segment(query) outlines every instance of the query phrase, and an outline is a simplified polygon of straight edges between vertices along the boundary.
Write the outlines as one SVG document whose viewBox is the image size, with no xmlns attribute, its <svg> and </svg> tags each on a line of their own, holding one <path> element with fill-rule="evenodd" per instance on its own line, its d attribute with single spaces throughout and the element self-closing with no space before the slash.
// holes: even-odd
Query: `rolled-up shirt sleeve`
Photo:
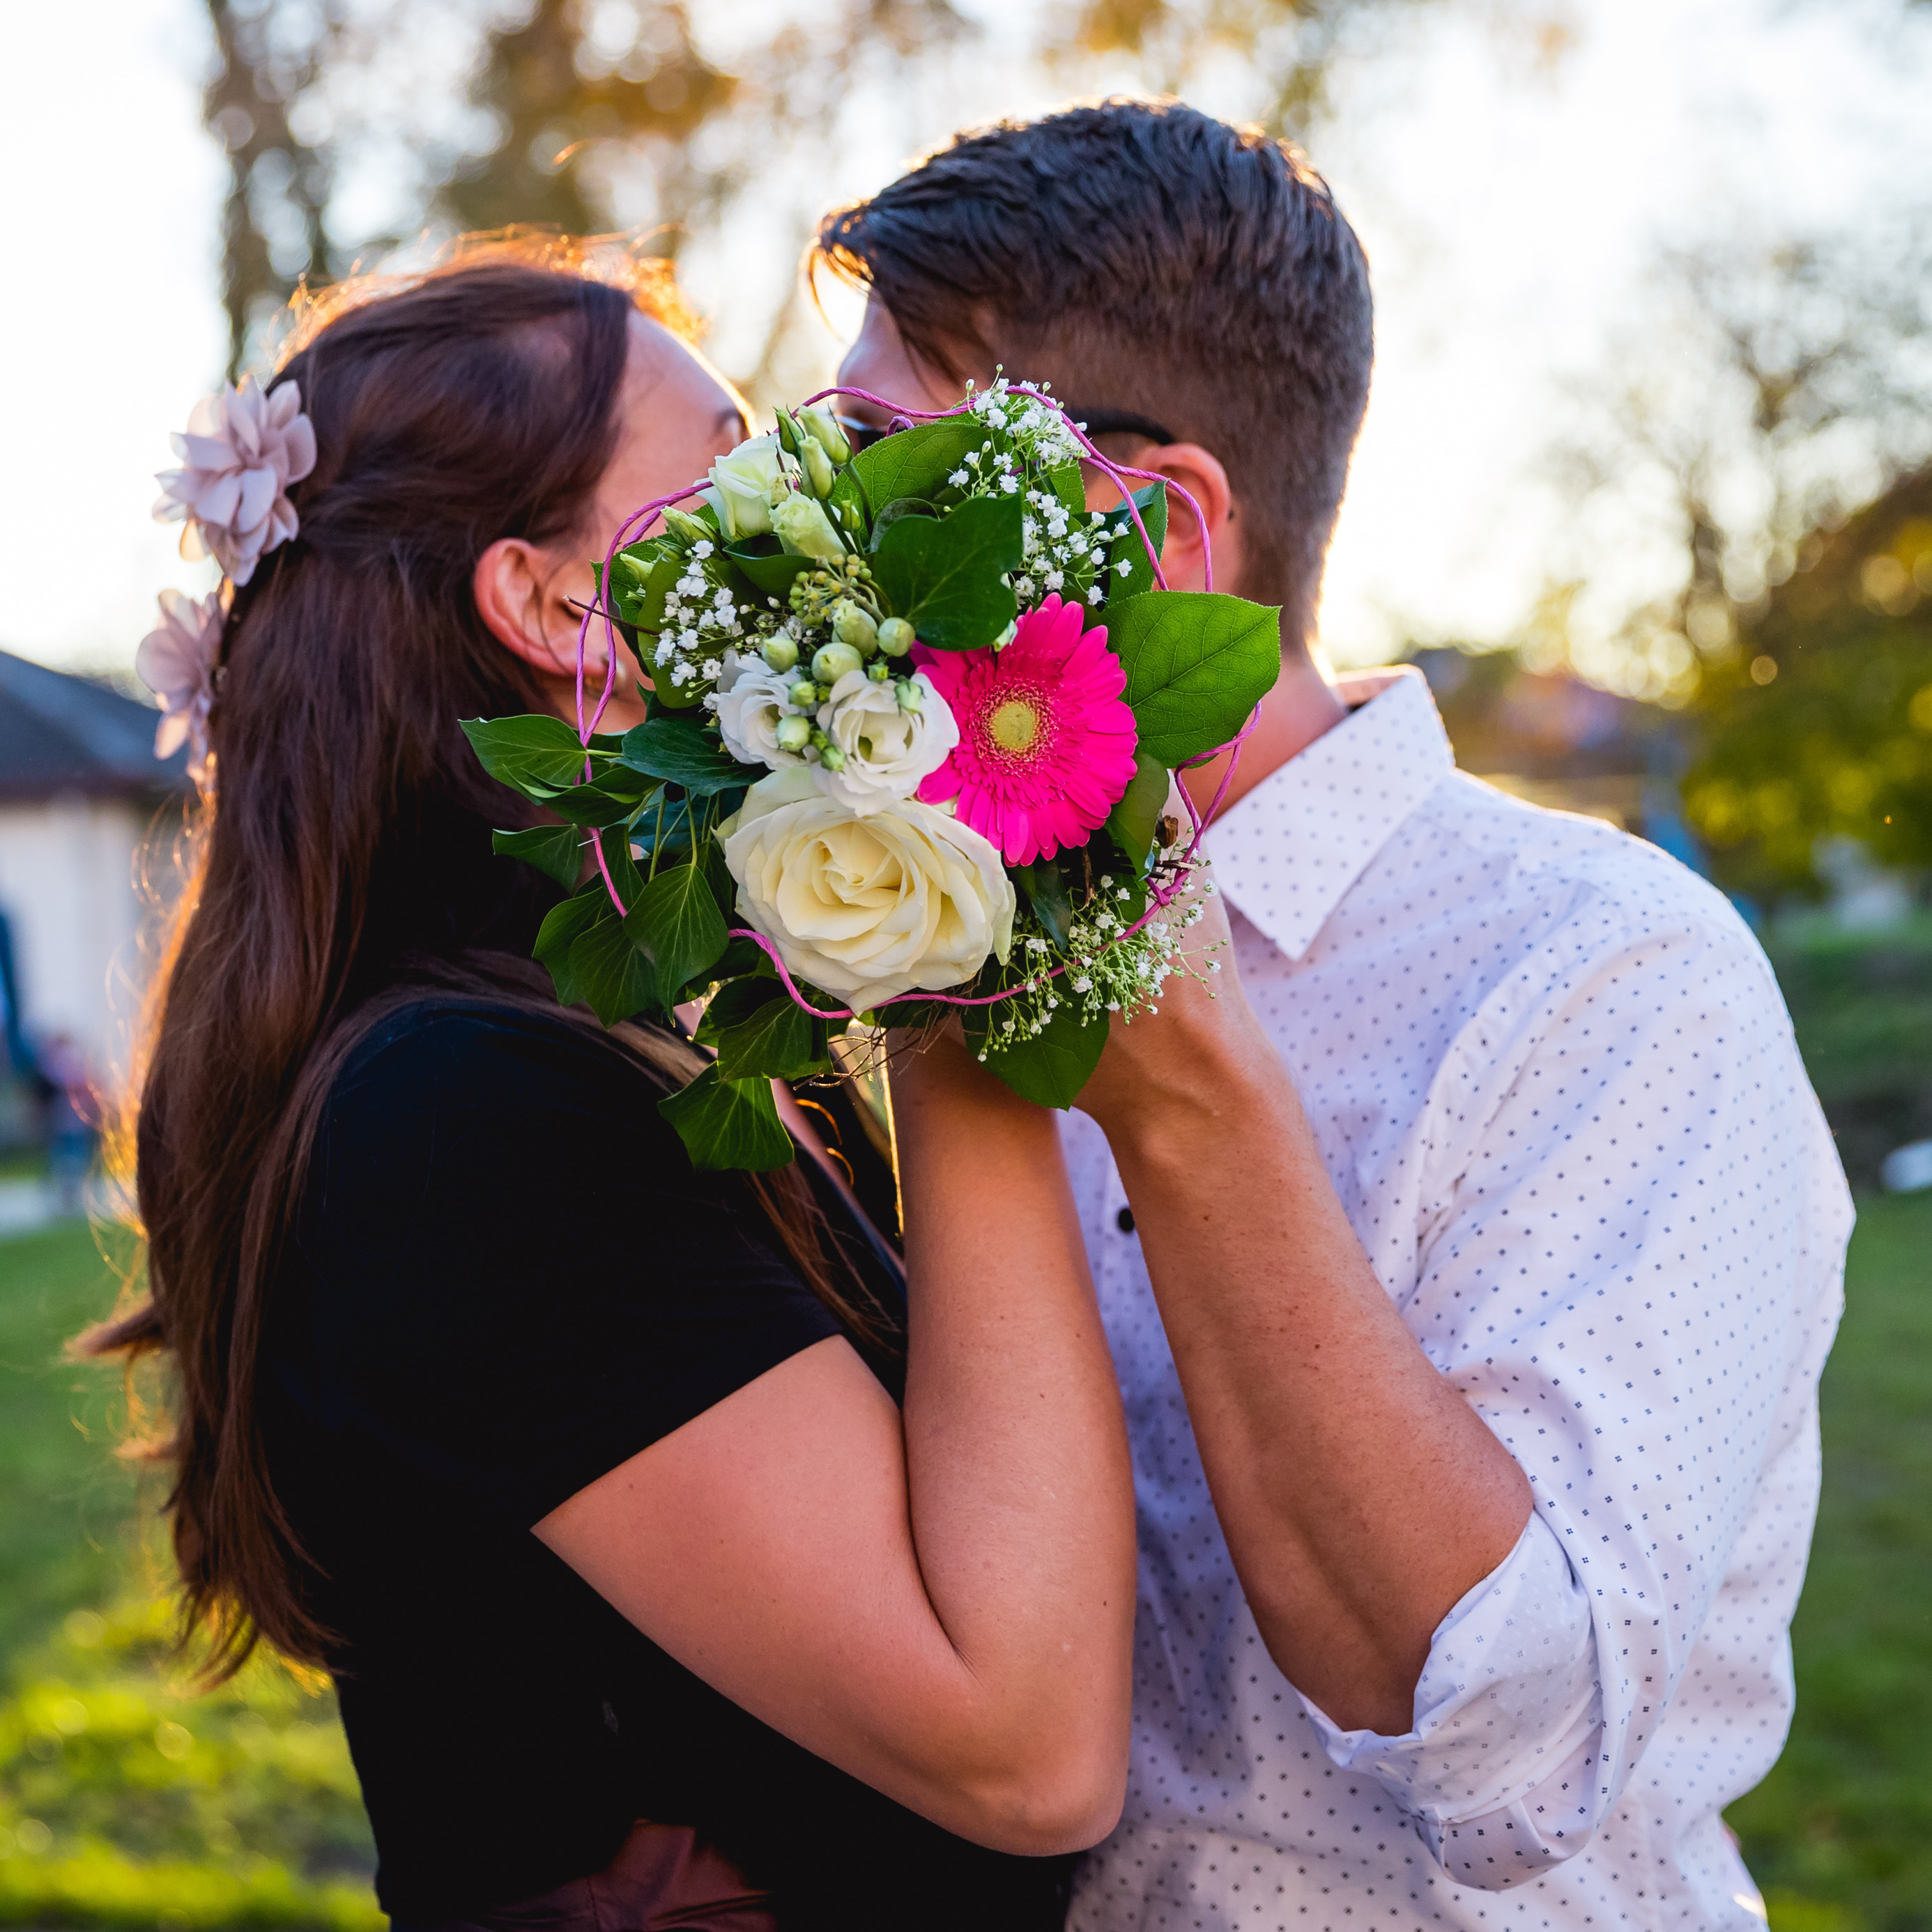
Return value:
<svg viewBox="0 0 1932 1932">
<path fill-rule="evenodd" d="M 1510 1556 L 1454 1607 L 1436 1632 L 1405 1736 L 1342 1731 L 1311 1706 L 1330 1760 L 1380 1782 L 1457 1882 L 1495 1888 L 1524 1881 L 1580 1850 L 1628 1784 L 1700 1639 L 1734 1551 L 1778 1465 L 1815 1454 L 1815 1380 L 1838 1304 L 1811 1292 L 1811 1276 L 1840 1263 L 1850 1204 L 1795 1184 L 1825 1130 L 1801 1069 L 1781 1001 L 1754 941 L 1720 915 L 1702 923 L 1552 934 L 1543 968 L 1496 989 L 1438 1074 L 1454 1130 L 1424 1148 L 1418 1271 L 1402 1312 L 1425 1352 L 1509 1448 L 1532 1482 L 1534 1512 Z"/>
<path fill-rule="evenodd" d="M 1508 1557 L 1460 1600 L 1437 1629 L 1415 1693 L 1412 1729 L 1400 1737 L 1340 1729 L 1306 1696 L 1301 1700 L 1338 1768 L 1376 1778 L 1394 1796 L 1439 1862 L 1459 1882 L 1492 1888 L 1530 1876 L 1582 1846 L 1596 1820 L 1594 1762 L 1603 1715 L 1590 1606 L 1555 1535 L 1540 1518 L 1532 1516 Z"/>
</svg>

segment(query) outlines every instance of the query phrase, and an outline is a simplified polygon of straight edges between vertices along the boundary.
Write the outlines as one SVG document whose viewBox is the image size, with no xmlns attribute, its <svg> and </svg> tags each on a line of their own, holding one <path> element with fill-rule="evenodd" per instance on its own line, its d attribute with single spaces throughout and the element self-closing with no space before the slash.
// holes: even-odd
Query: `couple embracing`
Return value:
<svg viewBox="0 0 1932 1932">
<path fill-rule="evenodd" d="M 218 606 L 178 606 L 146 658 L 206 781 L 195 876 L 162 980 L 134 1128 L 151 1297 L 90 1339 L 98 1352 L 160 1352 L 175 1389 L 173 1531 L 188 1604 L 227 1664 L 260 1637 L 332 1673 L 399 1927 L 794 1932 L 794 1928 L 1738 1928 L 1763 1916 L 1720 1814 L 1775 1760 L 1792 1702 L 1788 1638 L 1817 1496 L 1816 1380 L 1837 1315 L 1850 1202 L 1766 964 L 1729 906 L 1664 855 L 1599 825 L 1526 807 L 1458 774 L 1425 685 L 1411 672 L 1332 686 L 1310 655 L 1322 570 L 1370 384 L 1367 268 L 1326 187 L 1286 147 L 1179 106 L 1115 102 L 968 134 L 820 230 L 820 257 L 870 297 L 841 382 L 917 413 L 1007 369 L 1048 380 L 1100 449 L 1193 498 L 1162 560 L 1177 588 L 1221 577 L 1281 613 L 1282 661 L 1208 838 L 1217 888 L 1195 934 L 1234 970 L 1181 979 L 1109 1042 L 1072 1113 L 1034 1107 L 944 1036 L 893 1067 L 902 1260 L 797 1112 L 798 1160 L 770 1174 L 697 1173 L 656 1104 L 704 1064 L 677 1032 L 559 1008 L 530 952 L 556 886 L 490 854 L 509 797 L 470 758 L 459 718 L 574 709 L 578 616 L 614 531 L 741 442 L 744 406 L 698 356 L 668 280 L 592 276 L 566 247 L 473 248 L 425 276 L 355 286 L 310 316 L 270 386 L 230 412 L 260 484 L 198 497 L 190 528 L 234 586 Z M 844 434 L 876 438 L 894 411 L 854 402 Z M 1225 772 L 1187 774 L 1204 808 Z"/>
</svg>

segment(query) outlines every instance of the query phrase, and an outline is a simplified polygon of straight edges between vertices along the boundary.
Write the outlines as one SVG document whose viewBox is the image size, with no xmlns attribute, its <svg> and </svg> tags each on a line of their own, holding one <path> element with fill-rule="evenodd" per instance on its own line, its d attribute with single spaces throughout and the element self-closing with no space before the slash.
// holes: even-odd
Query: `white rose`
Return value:
<svg viewBox="0 0 1932 1932">
<path fill-rule="evenodd" d="M 728 650 L 724 654 L 715 692 L 704 701 L 717 716 L 724 743 L 734 756 L 748 764 L 761 764 L 776 770 L 804 763 L 799 754 L 786 750 L 778 743 L 775 733 L 780 718 L 794 712 L 788 694 L 794 679 L 775 672 L 760 658 Z"/>
<path fill-rule="evenodd" d="M 748 440 L 714 462 L 710 472 L 711 488 L 700 494 L 711 505 L 728 538 L 735 540 L 770 531 L 772 500 L 782 481 L 781 450 L 775 433 Z"/>
<path fill-rule="evenodd" d="M 922 780 L 942 766 L 959 740 L 957 724 L 945 700 L 922 671 L 910 679 L 918 709 L 902 708 L 893 682 L 874 682 L 863 669 L 848 672 L 838 680 L 816 714 L 818 727 L 844 756 L 842 770 L 819 769 L 818 782 L 824 790 L 861 816 L 872 814 L 896 800 L 911 797 Z"/>
<path fill-rule="evenodd" d="M 774 944 L 790 971 L 863 1010 L 909 992 L 943 992 L 971 978 L 990 957 L 1007 958 L 1016 903 L 996 848 L 946 813 L 910 798 L 860 817 L 820 790 L 810 770 L 788 770 L 754 784 L 725 838 L 724 850 L 743 917 Z"/>
</svg>

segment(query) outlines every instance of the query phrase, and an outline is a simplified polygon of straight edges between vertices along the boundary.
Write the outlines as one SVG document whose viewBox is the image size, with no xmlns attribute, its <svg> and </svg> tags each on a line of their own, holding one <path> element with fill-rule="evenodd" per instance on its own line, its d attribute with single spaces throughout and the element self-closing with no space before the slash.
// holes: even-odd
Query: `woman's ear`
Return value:
<svg viewBox="0 0 1932 1932">
<path fill-rule="evenodd" d="M 555 562 L 544 550 L 522 539 L 501 538 L 489 545 L 478 560 L 472 577 L 472 591 L 478 612 L 487 628 L 508 649 L 543 676 L 554 677 L 574 669 L 574 634 L 558 622 L 559 613 L 553 609 Z"/>
<path fill-rule="evenodd" d="M 1162 547 L 1162 568 L 1171 589 L 1199 590 L 1207 586 L 1202 521 L 1204 520 L 1216 586 L 1226 588 L 1240 581 L 1243 556 L 1242 533 L 1225 466 L 1212 452 L 1196 443 L 1145 446 L 1130 458 L 1133 468 L 1157 474 L 1177 487 L 1168 491 L 1166 535 Z M 1120 500 L 1118 493 L 1103 474 L 1090 472 L 1089 504 L 1102 508 Z M 1180 493 L 1184 489 L 1200 508 L 1200 520 Z"/>
</svg>

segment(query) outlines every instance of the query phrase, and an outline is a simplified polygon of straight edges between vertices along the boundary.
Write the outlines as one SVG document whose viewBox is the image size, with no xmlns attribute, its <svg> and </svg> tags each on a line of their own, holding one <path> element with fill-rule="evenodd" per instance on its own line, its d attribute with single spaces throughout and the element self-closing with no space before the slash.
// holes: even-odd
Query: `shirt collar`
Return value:
<svg viewBox="0 0 1932 1932">
<path fill-rule="evenodd" d="M 1396 830 L 1454 770 L 1454 754 L 1425 679 L 1411 667 L 1340 681 L 1337 695 L 1359 707 L 1269 776 L 1214 823 L 1208 838 L 1216 879 L 1229 899 L 1289 959 L 1301 958 L 1344 896 Z"/>
</svg>

